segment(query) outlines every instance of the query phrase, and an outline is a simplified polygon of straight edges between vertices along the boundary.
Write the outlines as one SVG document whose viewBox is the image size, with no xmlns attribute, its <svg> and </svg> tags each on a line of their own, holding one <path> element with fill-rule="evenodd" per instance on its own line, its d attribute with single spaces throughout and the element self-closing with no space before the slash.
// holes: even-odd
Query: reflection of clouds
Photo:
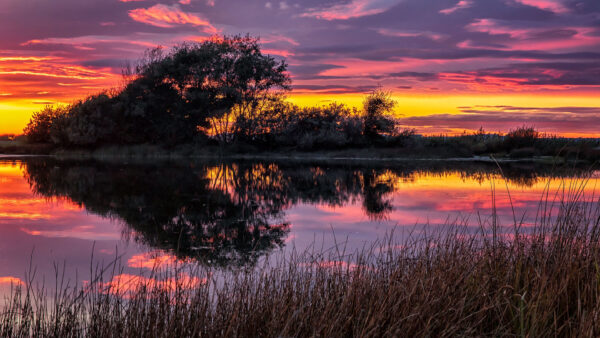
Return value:
<svg viewBox="0 0 600 338">
<path fill-rule="evenodd" d="M 74 238 L 92 240 L 119 240 L 121 237 L 121 233 L 112 231 L 105 232 L 105 229 L 97 229 L 95 225 L 88 225 L 86 226 L 73 226 L 72 228 L 63 230 L 33 230 L 25 228 L 19 228 L 25 233 L 34 236 L 40 236 L 52 238 Z"/>
<path fill-rule="evenodd" d="M 525 227 L 532 226 L 544 192 L 548 192 L 550 203 L 554 202 L 553 216 L 558 212 L 558 201 L 554 201 L 556 193 L 567 192 L 566 196 L 573 196 L 573 191 L 582 181 L 576 178 L 553 179 L 541 178 L 523 186 L 517 181 L 508 180 L 509 196 L 502 178 L 494 174 L 471 177 L 457 172 L 441 175 L 423 172 L 413 175 L 411 181 L 397 177 L 394 181 L 394 191 L 392 195 L 392 209 L 385 222 L 368 222 L 358 200 L 335 208 L 302 204 L 295 205 L 288 213 L 290 220 L 294 225 L 291 235 L 296 236 L 295 243 L 307 243 L 314 238 L 313 234 L 317 232 L 329 237 L 327 241 L 333 241 L 334 234 L 339 239 L 350 235 L 355 246 L 359 247 L 362 241 L 368 242 L 379 238 L 396 227 L 400 227 L 405 235 L 412 231 L 412 235 L 424 233 L 410 230 L 410 228 L 428 226 L 434 229 L 456 222 L 467 226 L 474 231 L 478 230 L 480 218 L 484 226 L 490 225 L 494 206 L 498 217 L 499 225 L 510 227 L 515 219 Z M 584 190 L 587 196 L 591 196 L 600 181 L 597 175 L 593 175 Z M 491 178 L 496 188 L 494 201 L 491 194 L 492 185 Z M 581 206 L 591 201 L 579 201 Z M 508 233 L 513 230 L 507 228 Z"/>
<path fill-rule="evenodd" d="M 207 283 L 209 278 L 192 277 L 188 274 L 181 274 L 176 277 L 173 277 L 162 280 L 155 278 L 151 278 L 130 274 L 119 274 L 112 278 L 110 282 L 106 283 L 101 287 L 111 293 L 121 293 L 132 292 L 144 287 L 148 290 L 160 290 L 169 291 L 191 289 L 196 288 Z"/>
<path fill-rule="evenodd" d="M 10 285 L 14 286 L 23 285 L 25 284 L 20 278 L 11 276 L 3 276 L 5 277 L 0 277 L 0 286 L 3 285 Z"/>
<path fill-rule="evenodd" d="M 171 255 L 156 251 L 153 252 L 145 253 L 138 254 L 133 256 L 127 261 L 127 265 L 133 268 L 156 269 L 163 265 L 174 265 L 177 261 L 176 257 Z"/>
<path fill-rule="evenodd" d="M 110 221 L 89 215 L 82 207 L 64 198 L 55 198 L 51 199 L 38 196 L 33 193 L 28 183 L 23 177 L 23 172 L 21 166 L 10 162 L 0 162 L 0 179 L 7 178 L 7 183 L 0 186 L 0 226 L 13 228 L 32 236 L 42 236 L 51 238 L 64 237 L 94 240 L 119 240 L 121 235 L 116 226 L 105 227 Z"/>
<path fill-rule="evenodd" d="M 48 195 L 54 196 L 60 190 L 65 197 L 46 199 L 34 196 L 27 181 L 15 174 L 22 174 L 19 169 L 0 167 L 0 177 L 15 175 L 9 189 L 16 193 L 0 188 L 0 200 L 16 203 L 0 203 L 0 212 L 44 212 L 52 215 L 53 219 L 0 219 L 0 276 L 17 276 L 22 272 L 33 247 L 42 252 L 40 264 L 64 260 L 81 271 L 89 267 L 89 254 L 94 241 L 98 241 L 94 258 L 105 262 L 123 254 L 128 242 L 120 237 L 123 223 L 114 222 L 120 214 L 139 221 L 140 228 L 132 230 L 132 238 L 142 237 L 149 221 L 157 221 L 149 229 L 161 236 L 165 220 L 174 226 L 167 237 L 157 236 L 154 242 L 143 242 L 144 248 L 137 246 L 123 256 L 124 271 L 107 282 L 106 287 L 125 289 L 142 282 L 153 287 L 170 288 L 176 281 L 166 277 L 161 280 L 136 275 L 141 272 L 188 262 L 174 258 L 181 252 L 180 243 L 187 239 L 177 226 L 183 224 L 199 230 L 191 235 L 203 235 L 202 240 L 188 243 L 191 258 L 200 250 L 206 250 L 209 263 L 216 258 L 210 254 L 223 248 L 227 259 L 240 247 L 241 253 L 256 254 L 256 243 L 271 243 L 273 237 L 259 237 L 254 241 L 247 241 L 248 236 L 270 230 L 276 235 L 276 246 L 266 247 L 265 254 L 283 245 L 284 251 L 294 247 L 300 251 L 322 243 L 325 250 L 342 242 L 352 252 L 396 229 L 400 239 L 408 233 L 418 237 L 425 233 L 426 223 L 434 230 L 455 220 L 471 225 L 469 231 L 478 231 L 478 210 L 484 222 L 488 222 L 492 209 L 492 181 L 496 188 L 495 206 L 502 225 L 509 227 L 513 220 L 513 206 L 518 220 L 525 211 L 525 227 L 530 224 L 547 183 L 550 194 L 564 187 L 574 187 L 579 180 L 570 178 L 546 180 L 549 174 L 537 167 L 509 166 L 503 171 L 512 177 L 508 182 L 512 200 L 511 205 L 503 180 L 490 166 L 473 164 L 463 168 L 458 164 L 428 168 L 398 165 L 369 168 L 358 166 L 299 166 L 291 164 L 268 165 L 250 164 L 198 166 L 193 170 L 173 166 L 167 167 L 124 166 L 117 170 L 108 166 L 84 167 L 62 163 L 60 167 L 32 161 L 28 167 L 31 181 L 46 185 Z M 385 220 L 377 220 L 370 217 L 364 198 L 391 202 Z M 267 218 L 268 222 L 240 223 L 240 219 L 263 214 L 267 216 L 276 215 L 277 219 Z M 112 216 L 113 221 L 94 216 L 70 200 L 76 200 L 92 212 Z M 600 179 L 597 173 L 588 182 L 587 191 L 591 192 Z M 202 228 L 202 224 L 230 225 L 232 219 L 234 228 Z M 175 213 L 166 212 L 164 218 L 158 219 L 164 206 L 170 203 Z M 525 184 L 514 177 L 521 177 L 523 171 L 533 178 Z M 189 285 L 202 285 L 203 280 L 188 280 Z M 148 246 L 155 248 L 149 253 L 138 253 Z M 207 206 L 214 207 L 214 213 L 204 214 Z M 52 168 L 53 178 L 46 177 L 48 167 Z M 241 206 L 251 212 L 239 213 Z M 252 230 L 243 236 L 238 235 L 248 229 Z M 125 191 L 131 198 L 121 198 Z M 330 266 L 337 267 L 341 264 L 333 262 Z M 223 204 L 214 203 L 217 197 Z"/>
</svg>

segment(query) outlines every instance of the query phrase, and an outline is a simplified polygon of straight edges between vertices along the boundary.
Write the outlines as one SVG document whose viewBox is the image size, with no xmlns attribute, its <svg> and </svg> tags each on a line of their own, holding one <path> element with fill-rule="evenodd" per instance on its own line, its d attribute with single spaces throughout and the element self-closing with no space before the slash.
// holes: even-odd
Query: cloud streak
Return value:
<svg viewBox="0 0 600 338">
<path fill-rule="evenodd" d="M 401 1 L 397 0 L 354 0 L 349 2 L 335 4 L 329 7 L 322 7 L 312 8 L 301 15 L 304 17 L 312 17 L 325 20 L 345 20 L 379 14 L 384 12 Z"/>
<path fill-rule="evenodd" d="M 424 133 L 459 133 L 465 130 L 470 131 L 476 130 L 482 127 L 489 131 L 501 131 L 505 132 L 510 129 L 523 124 L 531 125 L 544 132 L 553 133 L 563 133 L 567 130 L 572 134 L 586 135 L 592 137 L 600 136 L 600 131 L 595 124 L 600 118 L 600 107 L 529 107 L 507 106 L 466 106 L 460 108 L 460 114 L 436 114 L 425 116 L 401 118 L 400 122 L 405 126 L 415 128 Z"/>
<path fill-rule="evenodd" d="M 129 11 L 129 16 L 136 21 L 154 26 L 164 28 L 171 28 L 177 25 L 190 25 L 200 27 L 205 33 L 215 34 L 219 32 L 208 20 L 204 19 L 198 14 L 185 12 L 180 9 L 178 5 L 169 6 L 160 4 L 147 8 L 140 8 Z"/>
</svg>

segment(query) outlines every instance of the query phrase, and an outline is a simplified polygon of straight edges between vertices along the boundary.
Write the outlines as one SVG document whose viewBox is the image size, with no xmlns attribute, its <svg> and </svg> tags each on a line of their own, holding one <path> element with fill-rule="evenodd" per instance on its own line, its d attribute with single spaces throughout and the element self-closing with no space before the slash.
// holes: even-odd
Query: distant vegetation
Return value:
<svg viewBox="0 0 600 338">
<path fill-rule="evenodd" d="M 413 129 L 403 128 L 392 115 L 396 103 L 388 92 L 380 88 L 365 97 L 362 109 L 350 108 L 342 104 L 333 103 L 326 106 L 302 108 L 285 101 L 285 94 L 292 86 L 285 61 L 278 61 L 270 56 L 262 54 L 258 40 L 249 36 L 212 38 L 202 43 L 184 43 L 167 52 L 159 48 L 149 50 L 137 66 L 125 69 L 126 83 L 120 90 L 106 91 L 66 106 L 47 107 L 34 114 L 24 132 L 30 143 L 49 144 L 56 148 L 69 149 L 96 149 L 109 146 L 155 145 L 170 148 L 185 145 L 203 148 L 214 146 L 233 152 L 254 153 L 262 151 L 294 150 L 303 151 L 356 149 L 362 148 L 397 149 L 393 156 L 450 157 L 466 157 L 478 155 L 519 158 L 538 156 L 556 156 L 589 160 L 600 159 L 599 140 L 572 139 L 543 135 L 531 126 L 518 127 L 505 135 L 488 133 L 482 130 L 475 133 L 451 137 L 445 136 L 418 136 Z"/>
</svg>

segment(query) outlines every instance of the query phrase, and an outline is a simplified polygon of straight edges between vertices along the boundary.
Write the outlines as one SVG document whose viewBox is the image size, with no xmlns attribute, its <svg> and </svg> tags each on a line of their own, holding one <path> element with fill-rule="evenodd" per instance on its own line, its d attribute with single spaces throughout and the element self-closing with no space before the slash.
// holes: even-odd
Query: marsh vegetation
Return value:
<svg viewBox="0 0 600 338">
<path fill-rule="evenodd" d="M 527 227 L 517 221 L 510 232 L 499 231 L 495 217 L 482 220 L 478 231 L 473 233 L 463 224 L 455 222 L 435 231 L 400 242 L 391 234 L 357 251 L 347 252 L 342 242 L 330 249 L 316 245 L 302 252 L 291 251 L 287 256 L 271 256 L 252 269 L 238 269 L 219 274 L 209 267 L 178 265 L 156 268 L 149 275 L 123 280 L 107 279 L 102 272 L 119 271 L 118 261 L 91 271 L 90 282 L 81 287 L 62 283 L 54 297 L 47 297 L 46 290 L 29 283 L 14 288 L 0 316 L 0 334 L 4 336 L 92 336 L 103 337 L 138 336 L 337 336 L 460 336 L 544 336 L 548 335 L 597 336 L 600 332 L 598 317 L 600 310 L 599 276 L 600 248 L 600 210 L 598 201 L 587 197 L 582 192 L 584 177 L 579 184 L 566 187 L 560 200 L 543 199 L 535 225 Z"/>
</svg>

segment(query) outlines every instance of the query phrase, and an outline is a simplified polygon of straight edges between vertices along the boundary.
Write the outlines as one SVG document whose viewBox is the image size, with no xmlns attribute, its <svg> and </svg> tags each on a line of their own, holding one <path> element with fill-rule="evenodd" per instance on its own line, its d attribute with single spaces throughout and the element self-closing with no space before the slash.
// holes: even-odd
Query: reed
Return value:
<svg viewBox="0 0 600 338">
<path fill-rule="evenodd" d="M 480 219 L 477 231 L 458 221 L 432 232 L 416 234 L 400 242 L 393 233 L 357 252 L 346 252 L 342 243 L 329 250 L 314 246 L 303 252 L 291 250 L 285 255 L 271 256 L 255 268 L 222 272 L 187 264 L 156 268 L 150 275 L 123 280 L 118 262 L 104 269 L 92 269 L 90 282 L 81 287 L 70 285 L 57 272 L 57 289 L 49 292 L 31 281 L 13 289 L 0 316 L 0 336 L 120 337 L 127 336 L 175 337 L 198 336 L 334 336 L 599 336 L 600 329 L 600 205 L 594 197 L 585 197 L 582 183 L 543 196 L 534 226 L 525 226 L 515 214 L 515 223 L 501 228 L 495 218 Z"/>
</svg>

